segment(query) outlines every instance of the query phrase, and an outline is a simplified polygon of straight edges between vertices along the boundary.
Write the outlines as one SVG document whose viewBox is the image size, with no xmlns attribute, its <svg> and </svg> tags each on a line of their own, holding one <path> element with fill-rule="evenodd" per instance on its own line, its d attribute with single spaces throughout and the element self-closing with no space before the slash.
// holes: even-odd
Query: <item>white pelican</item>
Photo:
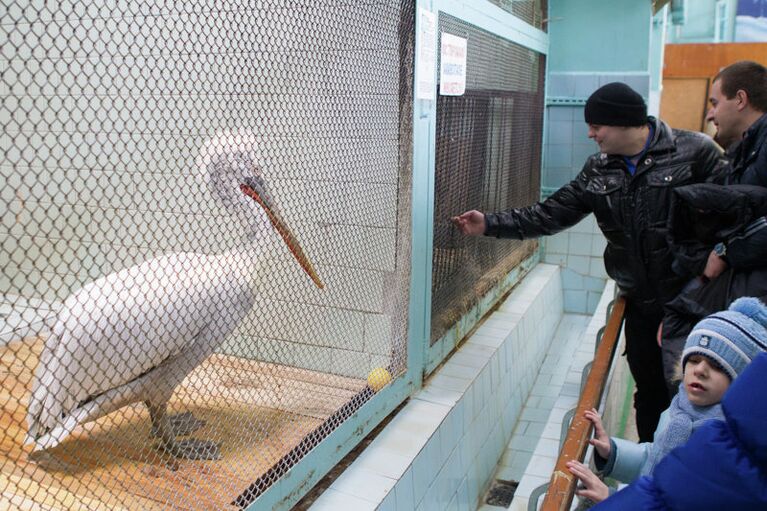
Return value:
<svg viewBox="0 0 767 511">
<path fill-rule="evenodd" d="M 46 341 L 36 370 L 28 410 L 28 440 L 37 450 L 55 447 L 79 425 L 92 421 L 131 403 L 144 402 L 149 410 L 154 433 L 164 450 L 178 457 L 189 459 L 216 459 L 220 457 L 218 443 L 195 439 L 177 440 L 177 436 L 189 434 L 203 424 L 188 413 L 173 417 L 166 412 L 167 403 L 177 385 L 222 342 L 246 315 L 254 303 L 256 290 L 250 280 L 257 270 L 264 243 L 277 232 L 314 283 L 322 289 L 323 284 L 273 203 L 264 180 L 238 135 L 224 135 L 205 144 L 201 164 L 207 184 L 219 201 L 247 225 L 248 241 L 241 247 L 222 254 L 174 253 L 155 258 L 98 279 L 75 292 L 66 299 L 50 335 Z"/>
</svg>

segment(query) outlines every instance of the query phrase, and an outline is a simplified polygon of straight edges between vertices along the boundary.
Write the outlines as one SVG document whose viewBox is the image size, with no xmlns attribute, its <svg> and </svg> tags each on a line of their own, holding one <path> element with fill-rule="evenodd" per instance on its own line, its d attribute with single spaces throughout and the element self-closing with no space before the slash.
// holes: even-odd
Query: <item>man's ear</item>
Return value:
<svg viewBox="0 0 767 511">
<path fill-rule="evenodd" d="M 744 90 L 740 89 L 736 91 L 735 98 L 737 102 L 736 106 L 739 111 L 741 111 L 746 108 L 749 104 L 749 100 L 748 93 Z"/>
</svg>

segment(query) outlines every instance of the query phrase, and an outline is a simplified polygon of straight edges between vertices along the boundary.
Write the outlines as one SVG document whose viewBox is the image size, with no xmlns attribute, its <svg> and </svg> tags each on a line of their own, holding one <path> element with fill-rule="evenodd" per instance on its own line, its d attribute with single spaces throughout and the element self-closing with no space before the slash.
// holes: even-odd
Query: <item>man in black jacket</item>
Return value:
<svg viewBox="0 0 767 511">
<path fill-rule="evenodd" d="M 767 187 L 767 99 L 767 69 L 760 64 L 750 61 L 740 61 L 728 66 L 718 73 L 712 82 L 709 101 L 711 106 L 705 119 L 714 123 L 717 129 L 715 139 L 727 150 L 726 154 L 729 164 L 722 180 L 723 184 L 741 184 Z M 738 269 L 749 269 L 762 266 L 767 255 L 767 219 L 762 217 L 732 239 L 719 244 L 709 258 L 705 273 L 708 278 L 714 278 L 725 270 L 729 264 Z"/>
<path fill-rule="evenodd" d="M 767 69 L 760 64 L 750 61 L 739 61 L 723 69 L 717 74 L 712 82 L 709 101 L 711 106 L 707 113 L 706 119 L 714 124 L 717 129 L 715 140 L 726 149 L 731 168 L 728 177 L 728 184 L 746 184 L 767 187 L 767 149 L 763 148 L 767 140 Z"/>
<path fill-rule="evenodd" d="M 674 297 L 688 280 L 701 272 L 706 260 L 696 262 L 695 267 L 684 267 L 678 264 L 668 244 L 666 222 L 673 187 L 709 180 L 720 165 L 720 150 L 709 137 L 698 133 L 670 129 L 665 123 L 647 116 L 645 103 L 641 96 L 623 83 L 610 83 L 595 91 L 587 101 L 584 112 L 590 137 L 598 143 L 600 152 L 588 158 L 577 177 L 543 201 L 528 207 L 487 214 L 473 210 L 452 218 L 453 223 L 465 234 L 525 239 L 554 234 L 576 224 L 592 212 L 607 240 L 604 259 L 607 272 L 616 282 L 627 299 L 625 331 L 628 363 L 636 384 L 635 405 L 640 441 L 651 441 L 661 412 L 669 405 L 662 365 L 661 353 L 656 341 L 656 333 L 663 314 L 662 305 Z"/>
<path fill-rule="evenodd" d="M 694 252 L 696 245 L 709 246 L 717 244 L 709 256 L 702 276 L 689 284 L 675 299 L 666 304 L 666 314 L 660 334 L 666 375 L 670 392 L 675 392 L 677 384 L 674 380 L 676 362 L 680 356 L 688 333 L 696 322 L 709 314 L 727 308 L 732 301 L 741 296 L 765 297 L 767 293 L 767 218 L 765 214 L 767 199 L 767 72 L 765 67 L 753 61 L 739 61 L 723 69 L 713 79 L 709 99 L 711 106 L 706 117 L 717 127 L 716 140 L 727 149 L 726 156 L 728 163 L 716 180 L 723 188 L 711 185 L 695 185 L 675 190 L 674 213 L 668 219 L 675 253 Z"/>
</svg>

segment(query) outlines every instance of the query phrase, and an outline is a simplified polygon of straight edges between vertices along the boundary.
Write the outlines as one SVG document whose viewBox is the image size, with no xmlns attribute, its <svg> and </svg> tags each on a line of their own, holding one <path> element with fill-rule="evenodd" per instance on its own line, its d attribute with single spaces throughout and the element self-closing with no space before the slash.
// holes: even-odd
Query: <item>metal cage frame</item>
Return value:
<svg viewBox="0 0 767 511">
<path fill-rule="evenodd" d="M 410 395 L 422 387 L 424 378 L 446 358 L 467 332 L 541 260 L 540 249 L 526 259 L 464 316 L 437 342 L 430 344 L 433 233 L 434 217 L 434 187 L 436 144 L 436 101 L 420 99 L 414 96 L 413 113 L 411 267 L 407 356 L 408 360 L 407 372 L 367 402 L 248 508 L 253 511 L 263 509 L 287 510 L 379 423 Z M 438 16 L 442 12 L 458 18 L 500 37 L 544 55 L 549 53 L 549 35 L 523 21 L 489 1 L 467 3 L 460 0 L 416 0 L 415 75 L 413 80 L 418 81 L 419 53 L 422 44 L 418 9 L 424 9 Z M 547 118 L 544 110 L 544 135 Z"/>
<path fill-rule="evenodd" d="M 434 232 L 435 171 L 437 100 L 418 99 L 413 93 L 412 106 L 412 145 L 399 153 L 409 155 L 411 165 L 410 274 L 407 319 L 407 371 L 380 391 L 364 398 L 361 405 L 350 400 L 350 408 L 338 410 L 348 417 L 337 427 L 328 433 L 322 432 L 323 438 L 293 466 L 274 473 L 275 481 L 253 499 L 238 503 L 244 509 L 289 510 L 326 474 L 388 415 L 412 394 L 422 387 L 426 376 L 446 358 L 464 336 L 540 260 L 540 248 L 511 272 L 488 293 L 443 336 L 432 344 L 430 340 L 432 274 L 432 260 Z M 507 10 L 488 0 L 414 0 L 415 18 L 413 92 L 419 78 L 419 52 L 424 44 L 418 13 L 422 9 L 438 16 L 444 13 L 545 56 L 549 53 L 549 36 L 545 31 L 523 21 Z M 544 108 L 543 138 L 548 115 Z M 541 153 L 542 167 L 546 164 Z"/>
</svg>

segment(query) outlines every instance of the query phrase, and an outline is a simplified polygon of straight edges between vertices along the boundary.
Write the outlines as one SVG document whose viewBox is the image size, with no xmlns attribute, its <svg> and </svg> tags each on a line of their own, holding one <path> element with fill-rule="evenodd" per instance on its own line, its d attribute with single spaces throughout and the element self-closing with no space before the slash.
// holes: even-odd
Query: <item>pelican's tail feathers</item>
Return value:
<svg viewBox="0 0 767 511">
<path fill-rule="evenodd" d="M 32 427 L 25 440 L 25 445 L 34 444 L 33 452 L 53 448 L 60 444 L 65 438 L 71 434 L 78 425 L 77 417 L 70 415 L 62 424 L 55 427 L 47 433 L 41 434 L 35 437 L 32 432 Z M 42 432 L 38 429 L 36 429 L 35 434 Z"/>
<path fill-rule="evenodd" d="M 63 405 L 61 397 L 61 385 L 57 384 L 51 372 L 45 372 L 38 370 L 32 388 L 27 409 L 27 421 L 29 434 L 33 437 L 38 437 L 43 432 L 51 429 L 56 426 L 64 415 L 63 410 Z"/>
<path fill-rule="evenodd" d="M 76 404 L 75 399 L 71 394 L 68 381 L 71 377 L 67 368 L 68 359 L 63 362 L 57 358 L 57 349 L 62 341 L 66 341 L 67 334 L 63 332 L 57 332 L 55 328 L 46 343 L 35 371 L 31 392 L 27 408 L 27 419 L 28 431 L 26 443 L 32 443 L 39 444 L 41 438 L 50 436 L 52 432 L 68 425 L 71 418 L 70 411 Z"/>
</svg>

